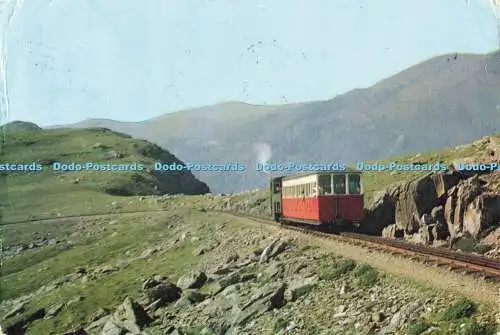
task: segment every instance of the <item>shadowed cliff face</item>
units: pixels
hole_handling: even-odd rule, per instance
[[[272,160],[297,160],[319,162],[340,160],[348,162],[364,159],[380,159],[385,157],[452,146],[497,132],[500,126],[500,52],[487,55],[467,55],[453,54],[436,57],[412,67],[369,88],[350,91],[331,100],[278,106],[256,106],[234,102],[168,114],[139,123],[123,123],[111,120],[87,120],[72,127],[103,126],[149,140],[170,149],[186,161],[217,161],[238,160],[248,165],[249,170],[247,174],[215,175],[198,174],[200,178],[208,183],[215,192],[226,192],[267,185],[268,175],[254,171],[258,156],[254,150],[256,143],[267,143],[272,153]]]

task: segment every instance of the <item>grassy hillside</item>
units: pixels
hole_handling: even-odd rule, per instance
[[[207,181],[215,192],[227,192],[266,186],[267,176],[253,170],[258,157],[256,145],[262,142],[268,144],[272,154],[269,160],[319,162],[340,160],[349,163],[359,160],[372,160],[453,146],[500,131],[500,120],[498,113],[500,102],[500,52],[484,55],[463,54],[439,56],[423,62],[367,88],[354,90],[330,100],[277,106],[255,106],[242,103],[227,103],[174,113],[137,123],[123,123],[111,120],[88,120],[74,127],[103,126],[146,139],[172,150],[186,160],[218,161],[237,160],[247,164],[250,173],[243,175],[207,176]]]
[[[41,130],[41,128],[37,125],[33,123],[29,122],[19,121],[14,121],[0,126],[0,132],[13,132],[28,131],[32,131]]]
[[[153,162],[158,160],[167,163],[180,161],[167,151],[144,140],[137,140],[125,135],[105,129],[73,130],[62,129],[8,133],[1,149],[1,163],[39,163],[44,166],[41,172],[10,172],[3,175],[5,187],[1,201],[3,209],[3,223],[7,222],[47,217],[63,216],[77,214],[116,211],[115,198],[124,198],[127,202],[127,196],[136,195],[149,195],[169,193],[201,194],[209,191],[207,185],[195,179],[191,173],[182,171],[157,174],[144,171],[99,171],[55,172],[50,168],[53,161],[84,163],[88,161],[103,164],[142,164],[146,167],[152,166]]]

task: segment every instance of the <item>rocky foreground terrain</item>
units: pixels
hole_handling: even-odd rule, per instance
[[[17,234],[24,237],[46,235],[57,240],[35,250],[25,249],[10,257],[4,265],[4,278],[0,308],[3,328],[9,334],[62,334],[66,332],[110,335],[115,334],[494,334],[500,317],[493,292],[488,301],[477,301],[454,290],[440,290],[427,285],[384,273],[367,264],[334,254],[319,245],[287,232],[269,228],[227,214],[210,212],[205,209],[193,210],[193,202],[207,208],[206,197],[145,198],[139,201],[160,203],[165,212],[80,218],[17,227]],[[486,284],[477,280],[477,291]],[[354,250],[352,257],[359,259]]]

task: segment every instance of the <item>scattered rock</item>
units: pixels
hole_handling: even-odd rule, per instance
[[[6,329],[6,333],[9,334],[25,334],[27,329],[32,322],[36,320],[44,318],[46,313],[45,309],[41,308],[43,309],[39,309],[32,313],[22,318],[13,324],[7,327]]]
[[[154,254],[159,251],[159,248],[147,248],[149,249],[144,250],[139,257],[139,259],[146,259],[150,257]]]
[[[177,286],[181,288],[182,289],[192,289],[201,288],[207,280],[208,279],[205,273],[203,272],[199,272],[195,271],[197,272],[192,272],[183,276],[181,276],[177,282]]]
[[[140,333],[143,328],[152,322],[152,320],[144,309],[136,302],[129,297],[127,297],[121,305],[116,310],[111,318],[109,318],[103,328],[103,334],[122,334],[124,330],[135,334]]]
[[[83,298],[85,297],[79,296],[76,297],[70,300],[66,303],[66,306],[70,306],[71,305],[79,302],[85,299]]]
[[[16,304],[6,315],[5,313],[4,319],[7,319],[12,317],[25,311],[26,304],[23,302]]]
[[[64,306],[64,304],[63,303],[59,303],[49,307],[45,316],[46,319],[54,317],[61,311]]]
[[[404,323],[408,317],[414,313],[420,308],[421,308],[420,303],[417,301],[409,304],[405,306],[395,313],[390,320],[389,324],[380,330],[378,334],[391,334],[397,331]]]
[[[310,277],[301,279],[297,279],[291,282],[287,290],[287,299],[293,301],[302,296],[306,294],[313,288],[316,286],[319,280],[318,276],[314,276]]]
[[[197,290],[186,290],[185,293],[186,294],[185,296],[193,303],[197,303],[203,301],[206,297],[205,295],[201,293]]]
[[[96,275],[101,275],[111,273],[119,270],[119,268],[114,266],[108,265],[104,265],[100,267],[99,267],[93,271],[93,274]]]
[[[182,289],[173,284],[169,283],[161,283],[148,289],[147,288],[146,293],[150,301],[154,301],[160,299],[162,303],[169,303],[177,300],[181,297]]]

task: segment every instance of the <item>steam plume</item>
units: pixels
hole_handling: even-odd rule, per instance
[[[257,157],[257,162],[263,164],[267,163],[271,158],[272,157],[272,153],[270,145],[266,143],[258,143],[254,145],[254,149],[256,153]],[[265,171],[266,174],[269,174],[269,171]]]
[[[267,163],[272,156],[271,147],[266,143],[258,143],[254,146],[257,156],[257,161],[260,163]]]

